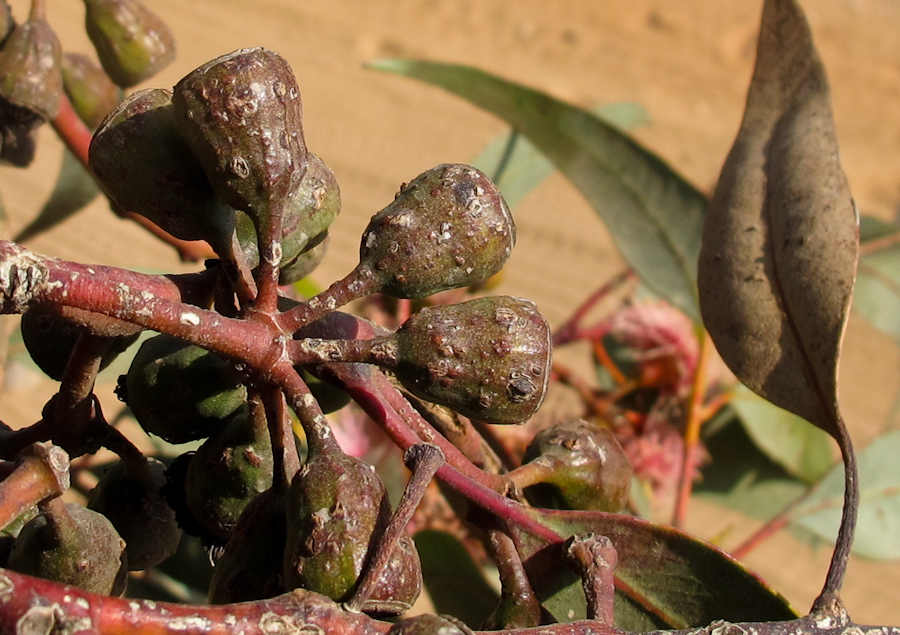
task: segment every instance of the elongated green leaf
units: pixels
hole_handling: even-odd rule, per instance
[[[771,0],[765,3],[756,63],[742,126],[723,168],[705,225],[699,268],[700,299],[704,322],[722,357],[740,380],[767,399],[841,438],[836,393],[837,362],[855,276],[858,248],[858,225],[849,187],[840,165],[826,76],[804,17],[795,1]]]
[[[695,484],[694,493],[716,503],[761,520],[768,520],[780,512],[790,503],[798,499],[809,490],[809,485],[787,472],[784,467],[774,462],[750,437],[740,418],[732,411],[731,418],[712,435],[704,437],[704,444],[711,459],[702,469],[702,479]]]
[[[615,622],[619,628],[632,631],[643,631],[659,628],[682,628],[705,625],[719,619],[736,621],[793,619],[797,615],[782,597],[768,588],[743,566],[716,548],[682,532],[633,517],[595,512],[576,512],[533,509],[528,512],[543,524],[566,536],[594,533],[608,537],[617,550]],[[549,546],[543,541],[524,532],[515,536],[536,592],[547,610],[561,621],[584,618],[585,603],[579,578],[573,569],[560,565],[562,557],[560,545]]]
[[[478,628],[494,609],[499,601],[499,595],[486,581],[480,568],[476,565],[463,545],[453,536],[445,532],[434,530],[427,530],[416,533],[414,540],[421,559],[424,585],[437,612],[452,615],[474,628]]]
[[[58,178],[50,197],[35,219],[14,238],[15,241],[26,241],[64,221],[85,207],[97,197],[100,191],[93,177],[70,152],[66,151],[63,155]]]
[[[862,217],[860,230],[863,253],[860,260],[857,284],[854,293],[853,308],[876,328],[900,340],[900,239],[900,226],[869,217]]]
[[[900,559],[900,483],[900,431],[892,431],[878,438],[858,455],[861,492],[858,522],[853,548],[855,554],[869,558],[882,560]],[[839,465],[824,479],[813,495],[791,514],[793,522],[812,531],[819,536],[829,541],[835,538],[841,518],[842,493],[844,479],[843,466]]]
[[[809,483],[817,482],[833,466],[832,445],[826,433],[803,419],[766,401],[745,387],[739,385],[735,390],[731,405],[736,410],[751,438],[766,454],[792,474]]]
[[[540,92],[469,67],[420,61],[385,60],[371,63],[372,68],[411,77],[442,87],[501,117],[545,154],[583,194],[607,225],[623,257],[649,288],[683,310],[697,322],[699,315],[695,280],[702,224],[706,206],[706,198],[659,158],[595,115]]]
[[[470,164],[488,174],[500,189],[508,205],[513,208],[528,194],[535,189],[556,170],[556,166],[527,138],[516,132],[499,136],[484,149]],[[622,102],[602,106],[590,111],[610,125],[622,130],[627,130],[649,122],[649,113],[638,103]],[[500,178],[495,175],[501,171]]]

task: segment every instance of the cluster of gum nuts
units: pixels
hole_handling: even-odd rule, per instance
[[[270,294],[271,289],[297,281],[314,270],[328,247],[328,229],[340,211],[340,191],[331,169],[305,146],[299,91],[288,63],[271,51],[255,47],[222,56],[188,74],[171,90],[153,89],[136,92],[117,105],[98,126],[90,148],[90,167],[113,205],[145,217],[180,240],[206,240],[219,258],[207,265],[206,288],[195,298],[197,305],[240,320],[259,312],[296,318],[291,356],[324,413],[343,406],[349,398],[318,377],[324,364],[366,363],[389,370],[409,394],[486,423],[520,423],[530,418],[543,400],[550,372],[549,326],[530,301],[509,297],[483,297],[458,304],[427,307],[409,318],[397,331],[361,341],[329,336],[329,320],[341,305],[374,292],[412,299],[479,283],[501,270],[516,240],[512,216],[495,186],[480,171],[466,165],[441,165],[404,184],[394,201],[374,216],[362,236],[359,263],[352,272],[306,303]],[[106,471],[85,506],[50,499],[9,527],[0,557],[9,568],[105,594],[123,593],[127,571],[154,567],[175,552],[182,529],[203,537],[218,556],[209,595],[213,604],[267,598],[294,588],[305,588],[344,602],[355,590],[375,536],[382,534],[392,512],[382,482],[367,463],[346,455],[316,421],[299,418],[309,445],[303,467],[294,473],[280,472],[273,450],[270,415],[248,387],[254,383],[239,361],[160,333],[141,344],[117,391],[145,431],[174,444],[203,442],[167,466],[138,452],[126,452]],[[513,482],[553,498],[548,504],[609,510],[622,508],[630,479],[629,468],[609,432],[572,422],[548,430],[534,440],[524,465],[511,473]],[[82,328],[39,304],[22,315],[22,334],[31,356],[48,375],[60,381]],[[410,606],[421,588],[421,571],[413,541],[403,534],[359,609],[398,614]],[[137,341],[136,332],[104,340],[103,365]],[[141,6],[135,2],[91,0],[97,23],[99,11]],[[594,465],[617,462],[618,481],[600,480]],[[102,59],[115,59],[122,51],[97,45]],[[112,72],[121,87],[139,75]],[[155,66],[168,63],[168,52],[156,52]]]
[[[153,567],[174,551],[182,527],[220,546],[210,593],[211,602],[251,601],[302,586],[342,601],[354,590],[373,537],[383,531],[391,512],[383,484],[367,463],[344,454],[330,436],[306,428],[321,424],[302,420],[309,450],[302,468],[288,480],[275,469],[267,412],[249,396],[247,374],[235,361],[162,333],[143,341],[118,391],[144,430],[175,444],[203,441],[198,450],[181,455],[168,469],[151,457],[125,455],[105,473],[85,506],[49,504],[20,531],[6,562],[9,567],[109,594],[121,592],[124,571]],[[307,150],[302,132],[299,92],[291,69],[279,55],[257,47],[224,55],[190,73],[171,90],[149,89],[131,94],[108,115],[96,131],[90,149],[90,166],[109,199],[121,207],[142,215],[179,239],[208,241],[220,259],[208,264],[208,297],[199,305],[239,320],[258,311],[266,286],[290,284],[312,272],[325,250],[328,228],[341,209],[337,180],[323,161]],[[484,281],[504,265],[516,240],[512,216],[495,186],[481,172],[465,165],[440,165],[403,186],[394,201],[373,217],[361,240],[359,264],[352,272],[306,304],[278,296],[276,313],[303,315],[290,350],[326,412],[343,404],[340,394],[313,376],[322,363],[369,363],[390,370],[408,393],[487,423],[516,423],[529,419],[543,400],[549,374],[550,342],[548,325],[531,302],[511,297],[488,297],[421,310],[395,331],[367,340],[329,339],[327,323],[336,308],[375,291],[403,298],[418,298]],[[39,305],[23,314],[22,333],[32,357],[51,377],[60,379],[80,329]],[[418,596],[422,575],[410,537],[402,536],[362,609],[400,613]],[[105,364],[135,341],[135,333],[109,340]],[[92,566],[85,572],[78,562],[90,550]]]

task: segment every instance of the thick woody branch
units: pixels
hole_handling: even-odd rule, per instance
[[[360,613],[347,612],[329,598],[300,589],[268,600],[215,606],[182,605],[107,597],[0,569],[0,635],[33,635],[53,633],[77,633],[88,635],[228,635],[235,633],[246,635],[275,635],[340,633],[344,635],[386,635],[391,625]],[[704,627],[670,631],[654,631],[652,635],[837,635],[900,635],[900,627],[859,626],[830,616],[817,619],[807,618],[783,622],[735,624],[719,621]],[[531,628],[490,631],[498,635],[628,635],[627,632],[593,621],[586,620]]]

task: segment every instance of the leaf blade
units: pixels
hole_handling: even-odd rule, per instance
[[[842,436],[836,393],[837,362],[855,276],[858,248],[858,224],[847,181],[839,162],[827,80],[805,20],[795,3],[788,0],[772,0],[765,4],[757,58],[742,125],[721,174],[706,221],[699,265],[700,300],[704,321],[723,359],[746,385],[773,403],[806,419],[838,438]]]

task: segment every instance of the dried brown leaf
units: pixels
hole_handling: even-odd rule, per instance
[[[841,169],[826,77],[804,16],[794,0],[768,0],[764,8],[756,62],[742,125],[724,166],[705,224],[698,274],[702,317],[721,355],[742,382],[768,400],[812,422],[839,439],[844,436],[836,396],[838,358],[855,276],[858,251],[858,222],[846,177]]]

